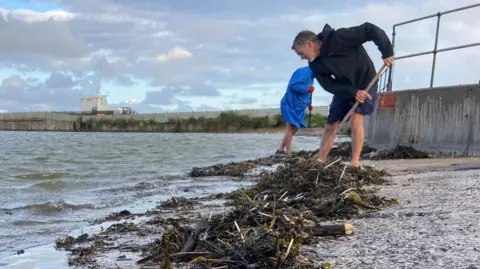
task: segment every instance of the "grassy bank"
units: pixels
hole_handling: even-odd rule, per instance
[[[268,128],[277,128],[285,126],[285,122],[283,122],[281,115],[257,117],[252,117],[232,112],[221,112],[217,118],[203,118],[205,117],[182,119],[171,119],[167,122],[159,122],[152,120],[139,120],[123,118],[109,119],[80,118],[72,124],[75,131],[107,131],[156,132],[229,132],[244,131]],[[323,127],[327,121],[325,116],[313,114],[310,119],[311,128]],[[309,119],[307,113],[305,121],[308,125]]]

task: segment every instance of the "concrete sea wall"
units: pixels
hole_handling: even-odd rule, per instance
[[[368,143],[377,148],[384,148],[399,145],[407,145],[440,156],[480,156],[480,84],[473,84],[469,85],[463,85],[399,91],[388,93],[381,93],[378,99],[375,111],[369,118],[367,126],[366,135]]]
[[[92,130],[92,121],[96,131],[118,131],[121,129],[129,131],[147,131],[170,132],[196,132],[209,131],[213,132],[224,131],[233,131],[237,128],[234,126],[220,126],[213,124],[207,119],[215,119],[219,117],[222,112],[229,112],[227,111],[206,111],[204,112],[162,113],[137,114],[127,115],[105,115],[81,116],[58,112],[36,112],[14,113],[0,113],[0,130],[19,131],[73,131],[86,130],[80,127],[82,121],[91,125],[86,128]],[[238,110],[230,111],[240,115],[245,115],[251,118],[268,117],[273,118],[281,113],[278,107],[268,109],[256,109]],[[312,114],[327,115],[328,106],[315,106]],[[200,119],[202,118],[208,121],[189,121],[189,119]],[[113,127],[108,122],[117,124],[117,127]],[[179,123],[176,121],[187,121]],[[120,125],[129,127],[123,128]]]

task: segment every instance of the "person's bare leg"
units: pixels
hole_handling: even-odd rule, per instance
[[[360,155],[363,147],[364,139],[364,131],[363,122],[364,116],[360,114],[354,113],[351,118],[352,122],[351,121],[352,135],[352,158],[351,163],[353,167],[358,167],[360,164]]]
[[[326,124],[325,127],[324,132],[322,136],[320,146],[320,150],[317,156],[317,161],[322,162],[326,161],[329,153],[333,145],[335,137],[335,135],[332,135],[338,127],[340,122],[341,121],[338,121],[331,124]]]
[[[287,122],[284,133],[284,138],[283,136],[282,141],[278,149],[279,152],[284,152],[285,150],[286,145],[287,137],[289,134],[289,125]]]
[[[291,146],[293,137],[297,131],[298,129],[294,126],[289,124],[287,130],[288,128],[288,136],[286,136],[285,147],[286,147],[286,151],[288,154],[291,150]]]

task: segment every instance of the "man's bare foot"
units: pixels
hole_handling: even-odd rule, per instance
[[[351,164],[352,167],[356,168],[360,167],[360,162],[358,161],[352,161]]]

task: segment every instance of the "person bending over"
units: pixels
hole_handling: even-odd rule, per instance
[[[333,95],[329,110],[327,122],[321,141],[320,150],[316,157],[318,161],[325,162],[333,145],[334,139],[333,133],[357,100],[360,104],[351,116],[352,140],[352,156],[351,163],[353,167],[358,167],[360,156],[364,141],[364,132],[363,123],[365,115],[371,115],[374,109],[378,87],[378,81],[368,93],[365,89],[376,74],[374,64],[362,44],[372,40],[378,48],[386,65],[390,66],[393,62],[393,47],[386,33],[380,27],[368,22],[359,25],[347,28],[340,28],[335,30],[326,23],[321,33],[317,34],[308,30],[300,31],[294,39],[292,48],[302,60],[308,60],[310,68],[322,88]]]
[[[313,83],[313,74],[310,68],[307,65],[306,67],[298,68],[292,75],[288,84],[286,92],[280,102],[280,108],[283,121],[286,122],[286,127],[284,137],[276,153],[276,154],[289,153],[291,150],[292,139],[299,129],[307,127],[305,123],[305,111],[307,106],[310,112],[312,110],[311,101],[312,94],[314,90]]]

